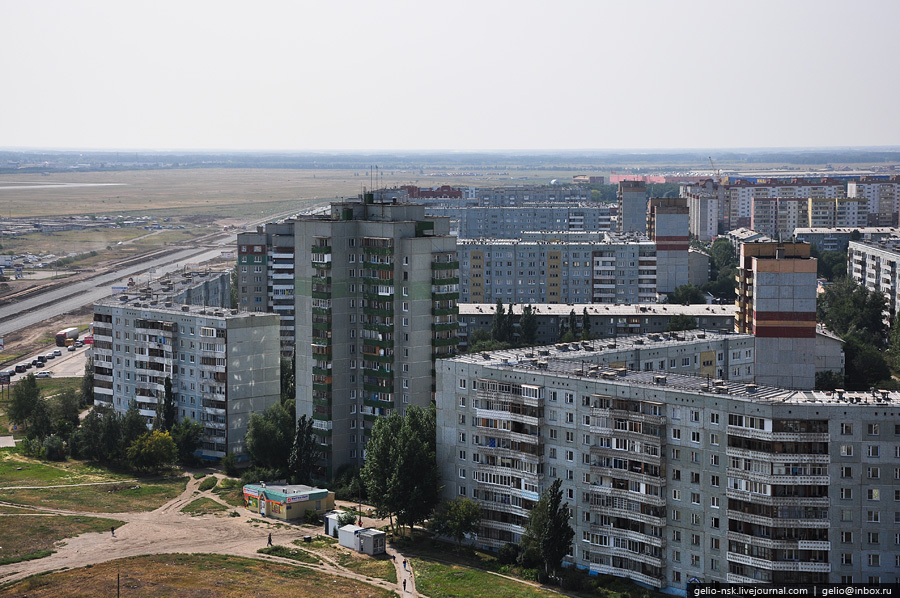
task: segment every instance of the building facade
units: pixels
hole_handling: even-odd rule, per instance
[[[897,314],[897,310],[900,305],[900,239],[893,237],[884,239],[877,243],[858,241],[850,241],[848,245],[848,275],[858,283],[871,291],[879,292],[884,295],[888,312],[892,318]]]
[[[434,360],[457,354],[459,275],[455,237],[450,236],[448,219],[427,217],[422,205],[402,203],[370,193],[361,201],[332,204],[328,217],[300,218],[295,222],[295,297],[297,414],[311,415],[325,455],[322,474],[329,478],[343,464],[362,465],[368,434],[377,418],[395,412],[403,414],[408,405],[428,406],[433,398]]]
[[[648,201],[647,212],[647,230],[649,238],[656,244],[657,258],[657,293],[672,293],[678,286],[689,283],[689,258],[688,253],[690,245],[689,230],[689,212],[686,198],[653,198]]]
[[[754,242],[741,244],[738,271],[735,332],[752,333],[757,339],[757,381],[762,384],[787,388],[815,388],[815,372],[817,260],[810,257],[810,245],[803,243]]]
[[[203,425],[201,457],[218,460],[229,453],[245,459],[244,439],[251,414],[261,412],[281,399],[278,315],[241,312],[166,302],[150,301],[138,297],[132,301],[110,299],[95,303],[93,331],[94,405],[109,407],[123,414],[133,402],[150,427],[165,396],[165,380],[170,379],[179,421],[187,417]]]
[[[684,595],[689,580],[726,583],[896,583],[900,561],[900,536],[891,522],[900,519],[895,504],[900,467],[900,394],[795,391],[661,372],[582,365],[583,353],[565,360],[555,355],[516,360],[501,352],[488,356],[460,357],[438,363],[438,460],[446,499],[464,495],[481,503],[482,519],[476,544],[494,550],[522,538],[531,509],[554,480],[562,480],[563,499],[573,511],[574,541],[566,561],[589,572],[623,577],[669,593]]]
[[[656,244],[646,239],[617,237],[606,234],[574,233],[549,233],[540,234],[541,240],[460,239],[457,246],[460,263],[460,301],[472,303],[495,303],[498,299],[506,303],[526,304],[543,303],[648,303],[657,302],[657,268]]]
[[[647,234],[646,224],[647,204],[648,197],[646,184],[642,181],[621,181],[618,186],[617,198],[618,202],[618,233],[636,233]]]

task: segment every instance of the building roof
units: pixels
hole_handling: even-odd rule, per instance
[[[272,484],[261,483],[259,484],[248,484],[243,487],[244,493],[255,497],[264,492],[267,498],[271,500],[276,500],[283,503],[300,502],[325,498],[329,495],[328,489],[322,489],[304,485]]]
[[[716,316],[729,316],[733,317],[737,310],[734,304],[719,305],[697,304],[688,305],[647,303],[643,304],[532,304],[531,306],[537,315],[568,316],[574,308],[577,316],[583,315],[585,308],[589,316],[661,316],[688,315],[697,317]],[[496,303],[459,303],[459,316],[494,315],[496,308]],[[514,314],[521,315],[524,305],[514,304],[512,308]],[[510,306],[504,306],[508,310]]]
[[[95,307],[118,307],[136,309],[143,309],[162,314],[170,314],[174,316],[183,315],[214,317],[226,320],[233,320],[249,318],[270,318],[278,314],[264,312],[251,312],[225,308],[186,304],[165,300],[152,299],[141,295],[132,295],[125,293],[95,302]]]
[[[799,227],[794,229],[794,234],[798,236],[804,234],[849,234],[856,231],[863,235],[872,234],[887,234],[900,236],[900,228],[892,227],[836,227],[832,228],[824,227]]]

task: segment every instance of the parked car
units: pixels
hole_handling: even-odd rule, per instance
[[[49,378],[51,377],[51,373],[47,371],[42,371],[44,372],[39,372],[34,376],[37,378]]]

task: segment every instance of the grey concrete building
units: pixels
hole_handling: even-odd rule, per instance
[[[123,296],[95,303],[93,329],[94,403],[125,412],[133,401],[150,428],[164,397],[166,379],[171,379],[178,419],[189,418],[204,426],[201,457],[217,460],[230,453],[245,459],[244,439],[251,414],[261,412],[280,400],[280,373],[278,315],[242,312],[142,298]]]
[[[535,501],[556,479],[562,480],[563,499],[573,510],[575,537],[567,561],[580,569],[627,578],[668,593],[684,595],[688,580],[727,583],[894,583],[900,559],[899,511],[895,506],[900,473],[900,393],[837,393],[793,391],[664,370],[597,365],[597,351],[553,351],[528,357],[510,351],[442,360],[437,368],[438,457],[445,497],[467,496],[481,503],[482,520],[476,543],[491,550],[520,539]]]
[[[463,238],[519,238],[523,231],[571,230],[576,231],[610,231],[613,207],[607,204],[583,203],[534,204],[525,206],[505,207],[499,206],[427,207],[425,212],[430,215],[449,217],[451,222],[451,233]]]
[[[648,236],[656,244],[657,270],[657,293],[671,293],[679,286],[687,283],[690,279],[688,250],[690,246],[689,227],[689,214],[686,198],[650,198],[647,206],[646,223]]]
[[[575,313],[577,325],[575,332],[581,334],[584,313],[587,312],[592,338],[614,338],[638,334],[659,333],[665,332],[670,320],[676,315],[686,315],[695,318],[699,330],[728,332],[734,329],[735,304],[721,305],[683,305],[650,303],[646,304],[531,304],[537,323],[536,343],[541,344],[558,343],[560,326],[566,326],[571,313]],[[460,348],[467,347],[470,336],[477,330],[490,331],[496,309],[496,303],[475,304],[462,302],[459,306],[459,328]],[[512,308],[517,330],[524,305],[513,303]],[[510,305],[504,305],[508,313]]]
[[[398,202],[396,198],[369,193],[364,200],[332,204],[329,216],[297,218],[295,225],[295,301],[297,414],[311,415],[325,455],[322,474],[330,478],[342,464],[362,465],[367,436],[376,419],[394,412],[404,413],[408,405],[428,406],[432,401],[434,378],[432,372],[436,359],[456,355],[459,276],[455,237],[450,236],[448,219],[427,217],[423,205]]]
[[[462,302],[493,303],[499,299],[506,303],[648,303],[657,301],[656,244],[644,238],[615,236],[604,233],[576,233],[548,231],[528,235],[521,239],[460,239],[457,246],[460,263],[460,298]]]
[[[848,275],[871,291],[881,292],[885,296],[887,310],[892,317],[896,315],[900,301],[900,239],[894,238],[886,238],[877,243],[870,243],[858,241],[850,241],[848,245]]]
[[[851,240],[873,243],[877,243],[886,239],[896,238],[900,239],[900,229],[893,227],[868,227],[850,228],[846,227],[828,228],[818,228],[809,227],[805,228],[797,228],[794,233],[798,241],[806,242],[815,247],[819,251],[846,251],[848,244]]]
[[[618,232],[647,234],[646,224],[647,204],[648,199],[646,183],[642,181],[620,181],[617,194],[618,202]]]

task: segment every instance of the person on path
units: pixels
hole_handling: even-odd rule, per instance
[[[404,593],[406,591],[407,581],[405,578],[402,583],[403,583],[403,589]]]
[[[115,527],[113,526],[111,526],[111,536],[114,537],[115,537]]]
[[[405,558],[403,561],[403,567],[405,571],[407,568],[407,561]]]
[[[272,539],[272,535],[270,532],[268,536],[268,541],[267,546],[272,546],[273,544]]]

